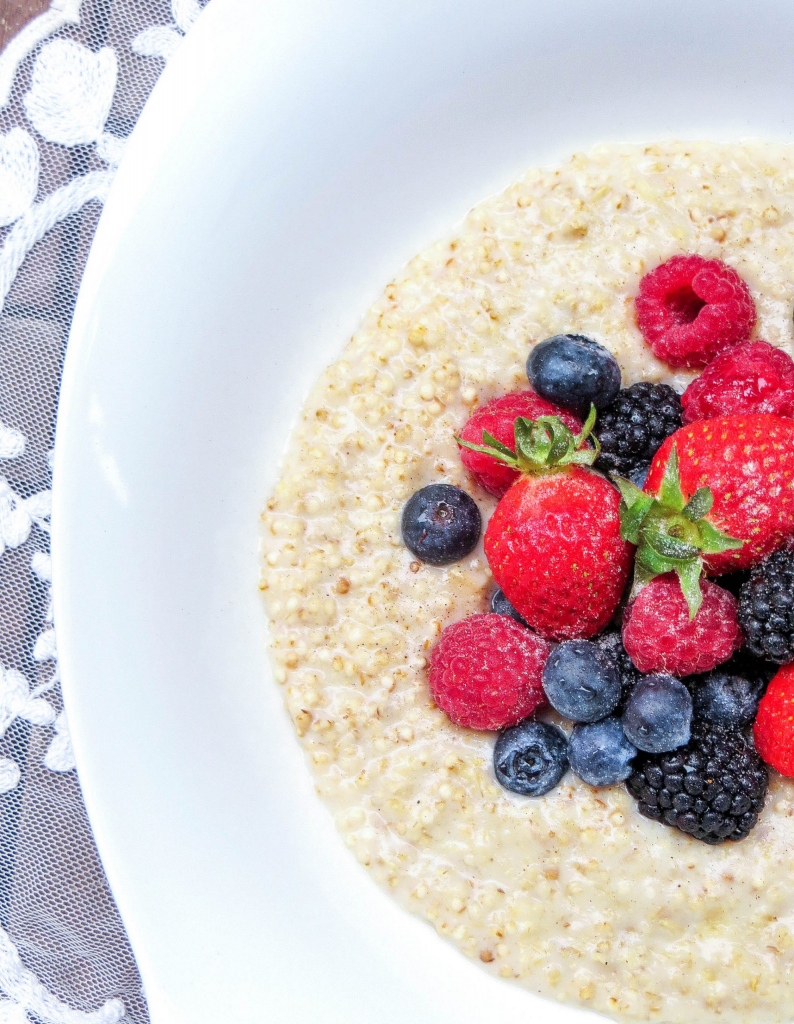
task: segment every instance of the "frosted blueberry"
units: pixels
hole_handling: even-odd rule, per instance
[[[568,769],[568,740],[560,729],[546,723],[526,719],[517,725],[503,730],[498,736],[494,751],[494,768],[498,782],[509,791],[528,796],[540,796],[548,792],[558,784]]]
[[[670,675],[649,675],[641,678],[635,686],[627,702],[622,719],[623,729],[628,740],[640,750],[651,753],[660,753],[673,750],[686,744],[690,740],[692,713],[692,697],[684,684]]]
[[[612,785],[628,778],[632,771],[631,763],[638,751],[626,738],[619,718],[611,717],[598,722],[575,726],[569,742],[569,760],[572,771],[587,784],[598,787]]]
[[[561,643],[553,650],[544,667],[542,681],[544,690],[552,707],[562,715],[576,722],[593,722],[606,717],[617,708],[621,697],[621,685],[620,676],[616,667],[596,644],[583,640],[572,640]]]
[[[431,484],[415,492],[405,505],[402,513],[401,526],[403,541],[413,554],[422,561],[435,566],[444,566],[458,561],[471,553],[479,541],[482,525],[481,514],[475,501],[461,489],[449,484]]]
[[[585,418],[593,405],[598,409],[604,408],[614,400],[620,390],[621,380],[620,366],[614,356],[600,344],[582,335],[566,334],[552,337],[543,341],[531,350],[527,363],[527,375],[534,390],[544,398]]]

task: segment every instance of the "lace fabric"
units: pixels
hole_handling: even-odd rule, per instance
[[[0,1024],[144,1024],[148,1018],[140,977],[96,851],[79,788],[59,684],[56,631],[51,612],[49,532],[52,445],[61,368],[75,300],[97,219],[130,133],[159,74],[200,13],[200,0],[52,0],[50,8],[10,38],[0,56]]]

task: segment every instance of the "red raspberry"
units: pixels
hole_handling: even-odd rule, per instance
[[[789,665],[780,669],[773,679],[760,703],[754,727],[754,736],[756,748],[761,758],[784,776],[794,777],[794,665]]]
[[[718,260],[709,260],[697,255],[681,255],[673,257],[643,277],[635,303],[638,325],[646,342],[657,357],[673,366],[703,367],[721,350],[748,339],[756,322],[756,311],[749,289],[735,270]]]
[[[433,649],[430,660],[429,683],[433,699],[455,724],[473,729],[496,730],[518,723],[546,701],[541,681],[542,671],[551,649],[548,643],[509,617],[493,614],[479,614],[447,626]]]
[[[582,430],[582,423],[575,415],[547,401],[531,390],[503,395],[477,409],[458,435],[470,443],[482,444],[483,429],[514,451],[514,423],[516,418],[521,417],[534,420],[541,416],[558,416],[576,435]],[[502,497],[520,475],[518,471],[498,461],[489,455],[460,447],[461,462],[485,490],[497,497]]]
[[[697,615],[690,621],[688,607],[676,575],[669,574],[655,578],[642,589],[625,613],[622,634],[625,648],[637,668],[644,673],[666,673],[679,677],[705,672],[728,660],[741,645],[743,640],[737,617],[738,603],[734,595],[712,583],[701,579],[703,600]]]
[[[704,370],[701,376],[691,383],[682,396],[685,423],[728,415],[753,414],[771,414],[794,418],[794,362],[788,354],[764,341],[755,341],[734,346],[718,355]]]

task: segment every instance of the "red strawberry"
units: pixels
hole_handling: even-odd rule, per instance
[[[686,501],[707,487],[714,501],[701,515],[706,524],[745,543],[728,550],[700,545],[706,570],[711,575],[752,567],[772,552],[781,548],[794,533],[794,420],[771,415],[738,415],[717,418],[685,426],[666,439],[654,458],[644,488],[647,494],[659,493],[672,450],[676,450],[681,490]]]
[[[789,665],[780,669],[773,679],[760,703],[754,727],[754,736],[756,748],[760,757],[783,775],[794,778],[794,665]]]
[[[556,406],[537,395],[533,390],[503,395],[476,410],[459,434],[462,440],[482,445],[484,430],[502,444],[512,449],[514,445],[514,425],[516,418],[521,417],[534,420],[542,416],[557,416],[576,434],[582,429],[581,421],[573,414]],[[518,478],[520,474],[519,470],[507,465],[490,455],[461,446],[461,461],[485,490],[500,498]]]
[[[516,724],[546,701],[541,681],[542,671],[551,649],[548,643],[507,616],[486,613],[453,623],[445,628],[431,654],[429,677],[430,690],[436,703],[454,723],[471,729],[496,730]]]
[[[735,346],[718,355],[688,387],[681,398],[684,422],[689,423],[725,415],[772,414],[794,418],[794,362],[787,353],[763,341],[756,341]]]
[[[543,636],[556,639],[589,637],[600,631],[612,617],[627,583],[633,548],[620,537],[619,494],[605,478],[583,467],[594,463],[599,450],[584,445],[596,421],[593,406],[581,433],[575,436],[559,417],[547,417],[534,422],[519,416],[514,423],[514,451],[486,433],[483,446],[458,438],[464,447],[492,456],[524,474],[501,499],[488,525],[484,542],[486,557],[495,578],[510,603],[533,629]]]
[[[711,582],[701,581],[702,600],[696,615],[692,618],[678,579],[673,575],[662,575],[651,580],[628,607],[624,618],[622,634],[625,649],[638,669],[644,673],[665,673],[680,677],[709,671],[730,658],[743,642],[737,616],[738,602],[732,594]]]
[[[633,546],[621,539],[619,516],[620,495],[607,480],[587,469],[574,466],[551,474],[522,477],[502,498],[489,523],[485,537],[485,553],[495,579],[507,597],[531,627],[544,636],[555,639],[588,638],[602,630],[612,618],[627,583],[632,561]]]

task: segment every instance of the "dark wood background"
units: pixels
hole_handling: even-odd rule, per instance
[[[30,19],[48,8],[50,0],[0,0],[0,51],[4,47],[5,43]]]

